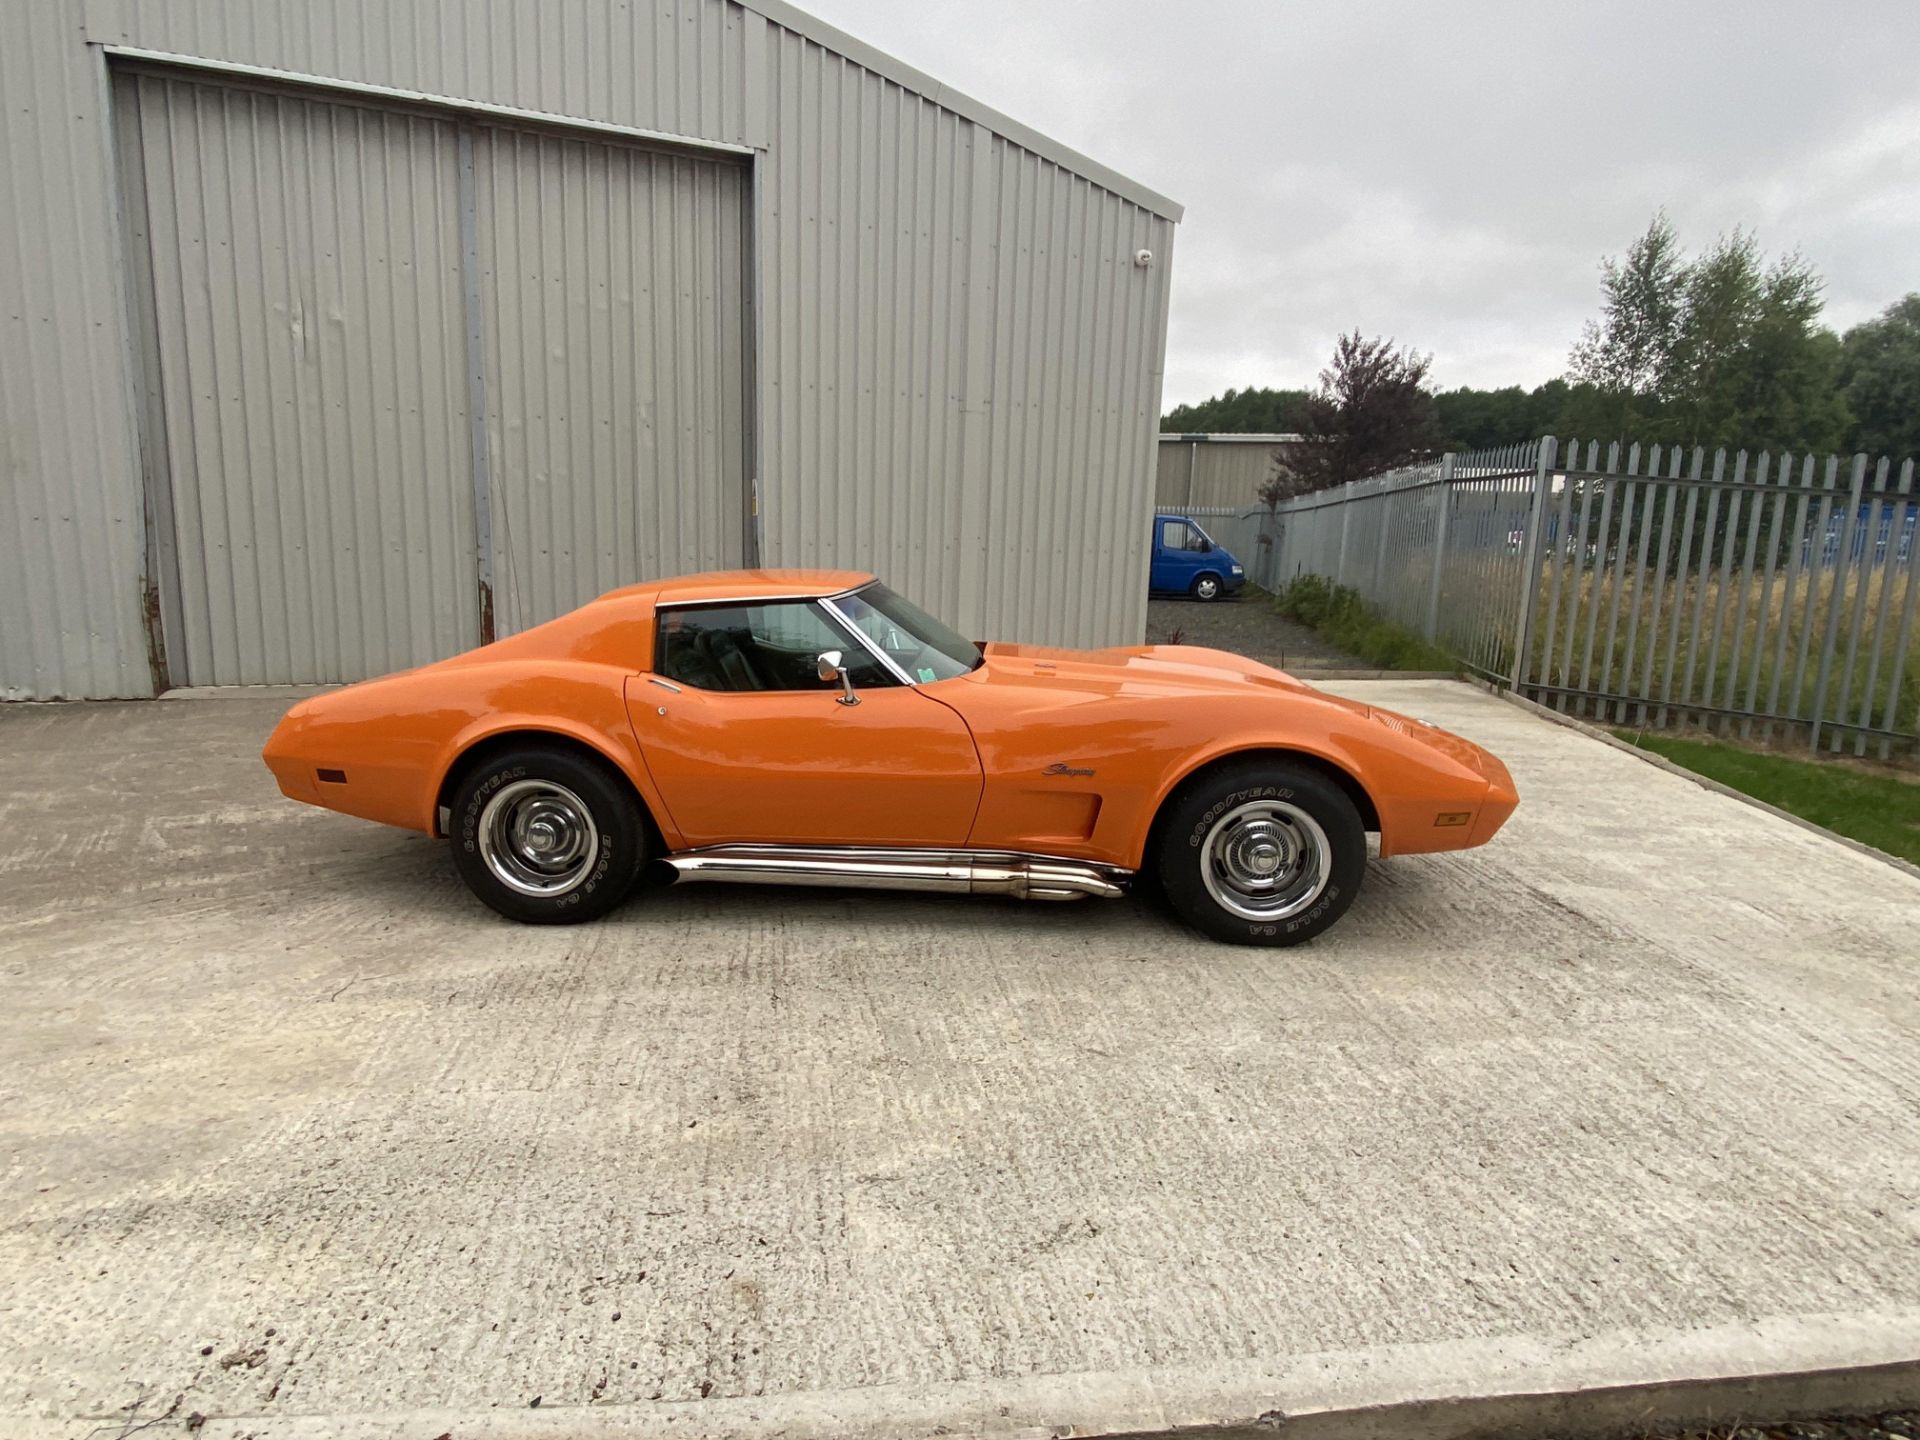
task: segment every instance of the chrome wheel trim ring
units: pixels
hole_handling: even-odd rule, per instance
[[[1331,878],[1332,850],[1325,831],[1314,817],[1296,805],[1277,799],[1260,799],[1235,807],[1213,822],[1200,847],[1199,863],[1204,886],[1217,904],[1238,917],[1260,924],[1288,919],[1310,907],[1324,891]]]
[[[541,898],[558,898],[578,887],[591,873],[601,851],[602,839],[589,807],[574,791],[548,779],[523,779],[506,784],[486,803],[477,826],[477,842],[483,861],[494,878],[518,894]]]

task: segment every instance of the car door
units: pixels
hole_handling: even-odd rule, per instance
[[[1154,588],[1175,592],[1185,592],[1190,586],[1198,567],[1198,556],[1188,549],[1192,532],[1189,524],[1184,518],[1164,517],[1156,520],[1155,565],[1153,583]]]
[[[628,709],[649,773],[687,847],[741,842],[947,847],[964,845],[980,800],[982,770],[970,733],[956,712],[905,684],[814,601],[663,607],[659,613],[653,673],[628,681]],[[854,704],[844,704],[841,684],[817,679],[816,656],[837,649],[854,684]]]
[[[1165,590],[1176,588],[1169,564],[1169,553],[1163,541],[1164,520],[1156,516],[1152,528],[1149,588],[1153,590]]]

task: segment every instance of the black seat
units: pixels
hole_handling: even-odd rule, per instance
[[[736,632],[725,630],[710,630],[701,632],[699,644],[702,655],[724,680],[713,688],[732,691],[760,691],[767,688]]]
[[[702,650],[699,632],[675,628],[665,631],[662,672],[669,677],[699,689],[715,691],[728,689],[726,677],[719,666]]]

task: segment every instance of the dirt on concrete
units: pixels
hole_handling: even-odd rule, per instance
[[[1268,593],[1250,585],[1239,596],[1207,602],[1186,598],[1156,598],[1149,600],[1146,638],[1149,643],[1181,643],[1231,651],[1289,671],[1374,669],[1366,662],[1330,646],[1309,628],[1278,614]]]

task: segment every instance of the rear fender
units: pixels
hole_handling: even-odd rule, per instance
[[[457,731],[439,757],[426,803],[426,830],[439,834],[437,809],[444,791],[467,756],[481,746],[522,735],[535,744],[543,734],[562,737],[590,749],[616,768],[632,785],[671,849],[682,843],[648,771],[626,708],[625,685],[630,672],[600,665],[543,663],[513,668],[526,673],[499,675],[486,687],[486,710]]]

